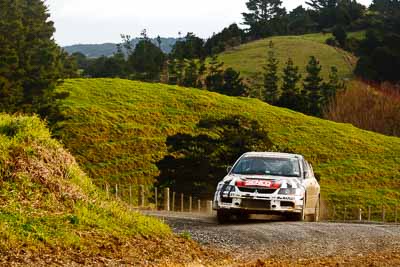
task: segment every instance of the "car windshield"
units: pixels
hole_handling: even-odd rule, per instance
[[[268,175],[275,176],[296,177],[300,177],[300,169],[299,160],[295,158],[280,158],[258,157],[245,157],[240,160],[234,167],[232,171],[233,174],[252,175]]]

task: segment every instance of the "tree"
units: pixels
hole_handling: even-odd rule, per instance
[[[224,72],[223,76],[224,82],[223,86],[221,91],[220,89],[220,93],[223,94],[230,96],[245,96],[247,92],[246,91],[246,87],[244,83],[243,84],[243,80],[240,76],[240,72],[236,72],[233,68],[227,68]]]
[[[297,85],[301,79],[301,74],[299,74],[299,68],[296,66],[294,66],[293,59],[289,58],[283,71],[284,72],[282,90],[281,88],[282,94],[278,102],[278,106],[289,108],[294,110],[301,111],[301,107],[299,105],[300,100],[301,102],[300,95],[300,90]]]
[[[255,38],[265,37],[283,31],[282,27],[274,27],[275,19],[279,19],[286,15],[286,10],[282,6],[282,0],[249,0],[246,5],[250,13],[242,13],[244,20],[244,24],[250,26],[250,34]]]
[[[170,56],[171,58],[183,60],[183,59],[187,59],[204,58],[206,55],[204,48],[204,40],[189,32],[183,40],[181,39],[176,42],[172,49]]]
[[[180,192],[189,193],[196,192],[199,194],[207,194],[212,195],[218,182],[226,173],[226,168],[228,164],[233,164],[239,156],[248,151],[270,151],[274,146],[269,138],[265,126],[261,125],[256,121],[240,116],[231,116],[221,119],[204,119],[199,122],[197,126],[199,132],[206,133],[195,136],[184,134],[178,134],[167,138],[168,155],[158,162],[157,166],[160,171],[160,175],[157,179],[161,186],[168,186]]]
[[[237,24],[231,24],[229,27],[225,28],[219,33],[215,34],[207,40],[204,46],[206,54],[211,56],[211,55],[223,52],[224,51],[229,48],[241,45],[245,38],[245,34],[244,30],[240,29]]]
[[[385,81],[396,82],[400,81],[398,71],[400,68],[400,2],[392,0],[383,1],[375,1],[371,7],[372,10],[376,10],[373,21],[375,21],[367,31],[365,39],[360,42],[358,51],[355,51],[360,58],[355,69],[355,74],[366,80],[369,80],[381,82]]]
[[[150,81],[156,81],[160,79],[160,74],[162,70],[165,60],[165,56],[161,49],[151,42],[151,40],[147,36],[145,29],[142,33],[142,38],[136,46],[133,52],[129,55],[128,60],[128,65],[135,74],[134,78],[141,80]]]
[[[311,56],[308,64],[306,68],[307,72],[307,75],[303,82],[303,96],[306,100],[305,113],[316,116],[320,116],[322,111],[322,101],[321,84],[323,80],[320,75],[322,68],[318,60],[313,56]]]
[[[224,83],[223,72],[222,68],[224,64],[223,62],[219,62],[218,57],[219,56],[215,55],[211,58],[210,64],[209,62],[208,74],[206,77],[205,82],[207,90],[217,92],[222,88]]]
[[[291,11],[288,16],[288,33],[290,34],[294,34],[299,35],[308,33],[313,31],[314,25],[308,10],[304,9],[301,5]]]
[[[198,68],[197,64],[195,60],[190,60],[188,61],[187,61],[183,79],[182,85],[186,87],[196,87],[198,84],[199,75]]]
[[[44,2],[40,0],[22,0],[18,1],[8,0],[2,0],[0,3],[0,110],[6,112],[18,112],[37,113],[44,117],[48,117],[51,121],[53,114],[58,112],[56,101],[62,96],[55,92],[55,88],[64,74],[63,72],[65,67],[70,68],[62,61],[68,58],[56,44],[53,37],[55,30],[53,22],[49,20],[50,16]],[[64,93],[62,97],[67,97]],[[69,74],[72,70],[68,69]]]
[[[335,27],[333,31],[333,35],[338,43],[339,43],[340,47],[345,48],[347,39],[347,34],[343,26],[339,25]]]
[[[338,91],[344,88],[344,84],[340,80],[338,73],[338,69],[335,66],[331,67],[331,71],[329,76],[329,80],[327,83],[323,83],[322,88],[322,93],[323,101],[322,101],[324,106],[328,105],[331,100],[335,97]]]
[[[277,59],[276,59],[273,42],[271,41],[269,45],[269,48],[267,60],[267,64],[264,68],[265,73],[264,74],[264,101],[265,101],[270,104],[274,104],[277,103],[278,99],[279,99],[280,93],[278,85],[279,78],[277,73],[278,71],[278,66],[279,63]]]
[[[175,85],[178,83],[177,73],[176,66],[176,60],[172,59],[169,59],[167,63],[168,80],[168,84]]]

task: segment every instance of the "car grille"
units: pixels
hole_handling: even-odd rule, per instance
[[[243,199],[241,203],[241,205],[243,208],[252,209],[270,209],[271,203],[271,201],[261,200],[247,199]]]
[[[226,203],[230,203],[230,205],[233,201],[233,199],[231,198],[221,198],[221,202]]]
[[[261,194],[270,194],[274,193],[277,189],[272,189],[256,188],[240,187],[238,187],[239,191],[244,192],[251,193],[255,193],[256,191]]]

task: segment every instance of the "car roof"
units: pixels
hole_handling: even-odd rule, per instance
[[[285,153],[273,152],[248,152],[243,155],[243,157],[268,157],[287,158],[303,158],[303,156],[298,154]]]

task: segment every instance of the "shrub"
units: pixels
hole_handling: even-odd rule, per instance
[[[387,83],[375,88],[364,83],[360,82],[353,82],[349,85],[347,90],[339,92],[336,96],[335,100],[330,104],[325,112],[325,118],[339,122],[350,123],[360,128],[377,132],[389,135],[400,136],[400,91],[394,86]]]

